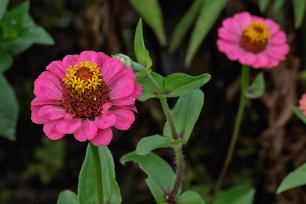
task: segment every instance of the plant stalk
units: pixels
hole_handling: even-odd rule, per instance
[[[235,148],[239,135],[241,125],[243,116],[247,101],[247,98],[245,97],[245,93],[248,87],[249,81],[249,74],[250,70],[248,66],[244,65],[242,67],[242,77],[241,88],[238,112],[235,119],[234,129],[232,135],[229,148],[226,157],[223,167],[216,184],[214,189],[210,203],[211,204],[213,204],[216,197],[221,188],[225,178],[229,166],[232,160]]]
[[[96,182],[97,186],[98,200],[98,204],[104,204],[103,195],[103,190],[102,177],[102,173],[100,159],[98,147],[96,147],[90,143],[90,147],[94,162],[96,178],[97,178]]]
[[[176,179],[173,187],[171,191],[166,197],[166,202],[169,204],[176,204],[175,198],[182,183],[184,176],[185,164],[183,152],[181,143],[178,145],[174,147],[176,166]],[[166,97],[162,95],[162,96],[159,97],[163,112],[164,112],[166,119],[169,124],[171,131],[173,141],[174,140],[179,140],[181,139],[178,134],[175,126],[173,117],[168,104],[167,101]],[[148,75],[150,79],[159,90],[161,88],[149,72]]]

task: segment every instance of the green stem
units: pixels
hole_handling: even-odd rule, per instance
[[[234,128],[231,139],[230,144],[224,164],[221,172],[214,189],[210,203],[210,204],[214,204],[213,203],[218,193],[221,188],[227,172],[229,166],[232,160],[235,148],[239,134],[242,120],[247,101],[247,99],[244,94],[248,87],[249,81],[249,74],[250,70],[248,66],[244,65],[243,64],[242,71],[242,76],[241,89],[239,105],[238,112],[236,116],[234,127]]]
[[[169,204],[174,204],[176,203],[175,199],[179,189],[182,183],[184,176],[185,163],[184,158],[182,146],[181,143],[173,148],[175,153],[176,167],[177,168],[176,173],[176,179],[173,187],[171,191],[166,198],[166,202]],[[166,119],[169,124],[171,131],[173,141],[174,140],[178,140],[182,139],[179,136],[175,127],[174,120],[165,96],[162,95],[159,97],[163,112],[164,112]],[[150,73],[147,73],[149,77],[150,81],[151,80],[158,90],[162,89],[155,80]]]
[[[90,147],[94,162],[95,168],[96,180],[98,196],[98,204],[103,204],[103,190],[102,177],[102,173],[100,159],[98,147],[96,147],[90,143]]]
[[[162,108],[170,127],[172,135],[172,138],[175,140],[180,139],[176,130],[174,122],[170,109],[168,105],[167,100],[165,96],[161,96],[160,99],[160,101]]]
[[[181,185],[184,177],[184,173],[185,165],[184,157],[181,144],[180,144],[175,147],[174,148],[176,160],[176,165],[177,169],[176,174],[176,179],[172,190],[169,195],[167,199],[168,204],[174,204],[176,203],[175,199]]]

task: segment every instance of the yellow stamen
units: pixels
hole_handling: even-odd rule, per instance
[[[270,35],[270,31],[268,26],[264,23],[260,21],[252,21],[250,25],[246,27],[244,32],[243,35],[250,38],[251,42],[258,42],[263,43],[267,41],[271,36]]]
[[[84,93],[88,88],[88,90],[92,90],[92,89],[96,90],[98,86],[102,84],[102,76],[100,72],[100,68],[98,67],[96,63],[92,63],[88,61],[84,61],[74,65],[67,68],[67,73],[64,75],[66,76],[63,80],[65,84],[68,88],[72,88],[79,92],[80,92]]]

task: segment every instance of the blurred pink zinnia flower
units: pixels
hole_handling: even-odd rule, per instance
[[[217,42],[217,46],[221,52],[225,53],[230,60],[238,60],[242,64],[251,66],[255,68],[272,68],[278,65],[280,61],[284,60],[289,50],[286,34],[282,31],[280,29],[279,25],[270,19],[265,19],[257,16],[253,16],[247,12],[242,12],[224,20],[220,29],[219,27],[218,34],[219,38]]]
[[[75,139],[81,142],[89,140],[95,145],[108,145],[112,138],[111,126],[121,130],[128,130],[135,119],[133,111],[137,110],[134,106],[135,101],[141,94],[141,88],[139,84],[135,82],[135,76],[131,68],[126,67],[118,60],[110,57],[101,52],[85,51],[77,55],[68,55],[64,57],[62,61],[54,61],[49,64],[44,72],[38,77],[34,83],[34,93],[35,97],[31,104],[32,113],[31,118],[34,123],[40,124],[44,124],[43,131],[49,139],[56,140],[61,138],[67,134],[74,134]]]
[[[304,116],[306,116],[306,94],[303,94],[300,100],[299,101],[299,110],[300,108],[303,112]]]

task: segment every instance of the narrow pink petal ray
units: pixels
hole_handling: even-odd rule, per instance
[[[79,128],[75,131],[74,135],[77,140],[81,142],[85,142],[84,141],[93,139],[94,137],[97,133],[98,128],[93,121],[87,119],[83,121],[82,122]]]
[[[115,126],[116,128],[121,130],[125,130],[129,129],[132,123],[134,122],[135,118],[134,114],[131,110],[125,109],[118,109],[116,110],[112,110],[112,113],[115,114],[117,118]]]

